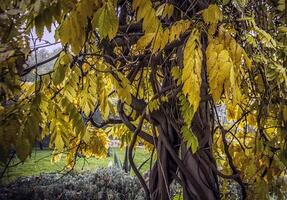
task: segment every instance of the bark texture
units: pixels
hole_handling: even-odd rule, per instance
[[[158,156],[157,160],[152,169],[150,176],[150,183],[149,187],[152,200],[163,200],[170,199],[169,186],[174,179],[179,179],[183,187],[183,195],[185,200],[190,200],[194,199],[203,200],[210,200],[219,199],[219,189],[217,175],[212,169],[217,166],[212,154],[212,142],[210,114],[211,108],[207,101],[203,101],[208,98],[208,90],[206,74],[206,60],[204,55],[202,63],[202,73],[201,102],[198,110],[195,114],[192,124],[192,130],[197,137],[199,142],[199,150],[194,154],[188,149],[182,140],[178,130],[177,131],[173,125],[169,111],[173,110],[166,107],[173,107],[172,105],[168,105],[155,115],[155,122],[158,134],[157,152]],[[203,33],[202,38],[202,50],[204,54],[207,42],[207,37]]]

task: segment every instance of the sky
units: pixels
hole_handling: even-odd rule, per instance
[[[46,43],[45,41],[49,42],[50,43],[55,43],[54,35],[55,33],[55,26],[52,26],[51,28],[51,32],[50,32],[45,28],[44,30],[43,37],[41,41],[37,40],[36,42],[36,46],[43,45],[47,44]],[[51,52],[56,49],[61,48],[61,44],[60,43],[53,45],[52,45],[44,48],[47,50]],[[33,30],[32,33],[33,37],[36,38],[37,36],[35,30]],[[31,38],[30,43],[31,48],[33,48],[33,42]]]

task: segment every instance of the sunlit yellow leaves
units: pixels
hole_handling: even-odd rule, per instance
[[[108,135],[113,137],[115,139],[120,140],[120,147],[124,147],[124,146],[128,145],[132,138],[133,133],[123,124],[116,124],[112,126],[105,129],[105,132],[109,134]]]
[[[65,145],[63,140],[61,134],[56,134],[54,144],[55,142],[55,148],[59,151],[61,152],[62,150],[63,152],[64,146]]]
[[[144,35],[139,39],[137,43],[137,48],[142,49],[146,47],[150,44],[151,44],[151,49],[154,54],[158,51],[163,49],[167,44],[172,42],[177,39],[190,28],[191,22],[188,20],[181,20],[176,22],[169,28],[167,28],[163,29],[160,25],[157,29],[156,32],[149,32]]]
[[[154,100],[151,100],[148,104],[149,111],[152,112],[159,109],[159,106],[160,104],[157,99],[152,99]]]
[[[161,16],[163,18],[167,17],[170,18],[173,14],[174,10],[174,6],[171,4],[165,3],[161,5],[160,5],[157,10],[156,13],[157,16]]]
[[[132,90],[131,87],[129,80],[122,74],[119,71],[117,74],[117,78],[121,79],[119,80],[121,81],[116,80],[116,78],[114,77],[111,78],[112,83],[116,90],[119,98],[124,102],[125,102],[129,105],[130,105],[132,101],[131,90]]]
[[[184,95],[180,95],[179,97],[180,103],[180,110],[183,117],[184,123],[186,126],[190,126],[192,122],[193,117],[195,112],[193,108],[190,104],[188,100]]]
[[[163,48],[168,42],[167,38],[168,38],[169,33],[167,29],[164,30],[161,24],[161,23],[156,15],[156,12],[152,6],[152,2],[150,0],[146,1],[142,1],[137,0],[133,1],[133,8],[137,13],[137,21],[139,21],[143,19],[143,30],[145,34],[139,39],[137,43],[137,48],[142,49],[146,47],[151,43],[151,49],[153,53],[155,53],[159,50]]]
[[[65,53],[61,53],[54,66],[54,73],[52,75],[52,80],[54,84],[54,85],[58,85],[62,83],[70,69],[69,66],[72,59],[71,55]]]
[[[51,123],[50,128],[51,132],[50,143],[50,147],[52,147],[54,146],[57,151],[63,151],[66,142],[66,144],[68,143],[67,139],[67,135],[71,134],[65,131],[69,131],[68,124],[68,122],[63,119],[62,120],[59,116],[58,120],[56,119],[52,120]]]
[[[162,40],[163,38],[163,32],[164,34],[162,27],[160,27],[157,31],[154,38],[151,48],[152,52],[154,53],[161,49],[161,48],[165,47],[166,43],[167,43],[167,39],[166,41],[167,36],[166,38],[165,36],[165,40],[164,42],[166,42],[165,45]]]
[[[61,91],[61,92],[70,102],[74,102],[75,101],[77,96],[78,96],[79,88],[79,83],[81,75],[81,72],[79,68],[75,68],[75,66],[71,71],[71,72],[68,77],[67,75],[66,78],[67,80],[63,81],[64,85]]]
[[[84,142],[85,142],[87,146],[86,147],[88,148],[83,148],[81,152],[85,155],[89,157],[92,156],[100,157],[104,157],[107,156],[108,150],[109,139],[106,133],[101,129],[97,129],[90,126],[90,124],[89,124],[86,131],[84,138]]]
[[[72,10],[69,14],[63,21],[60,25],[57,30],[56,35],[60,40],[63,46],[67,43],[72,46],[71,47],[73,52],[77,54],[78,53],[79,53],[85,41],[85,34],[83,30],[84,30],[87,24],[88,17],[92,15],[93,8],[94,9],[98,9],[99,5],[97,1],[89,0],[85,0],[83,1],[78,2],[76,8]]]
[[[81,15],[88,12],[80,9],[81,8],[80,4],[82,3],[79,3],[76,9],[73,10],[70,14],[61,24],[58,28],[56,33],[57,37],[61,40],[62,45],[64,45],[67,43],[71,45],[72,49],[73,52],[78,53],[80,52],[81,48],[83,45],[85,40],[84,35],[82,31],[85,27],[87,20],[87,15]],[[94,7],[90,5],[89,8],[90,8]],[[82,1],[85,2],[87,1]]]
[[[103,94],[102,92],[100,102],[100,107],[101,113],[103,117],[103,119],[107,119],[109,117],[110,113],[110,109],[108,101],[108,93],[107,95],[106,90],[103,90]]]
[[[96,72],[91,71],[84,77],[83,78],[83,87],[80,87],[80,92],[79,96],[80,100],[80,105],[86,116],[89,116],[91,112],[92,113],[94,112],[97,101],[98,99],[99,101],[98,95],[101,89],[101,85],[98,85],[98,79],[95,73]]]
[[[212,45],[209,45],[206,52],[207,58],[208,79],[210,87],[210,89],[213,99],[217,102],[219,101],[223,91],[224,87],[224,83],[230,80],[232,80],[231,77],[231,68],[233,68],[233,64],[230,58],[228,51],[224,50],[222,50],[218,52],[216,52],[216,48],[215,50]]]
[[[139,49],[143,49],[151,43],[154,38],[154,37],[156,33],[147,33],[143,35],[137,42],[137,46]]]
[[[51,161],[51,163],[54,163],[59,162],[62,156],[62,153],[57,151],[58,150],[54,150],[52,154]]]
[[[137,10],[137,21],[143,19],[143,29],[145,33],[137,42],[137,46],[140,50],[144,48],[151,44],[151,50],[153,54],[160,50],[164,48],[166,45],[174,40],[179,38],[181,34],[187,31],[190,27],[191,22],[188,20],[180,20],[176,22],[169,28],[163,28],[160,21],[158,19],[150,1],[139,1],[135,0],[137,1],[133,1],[133,6],[134,10]],[[163,4],[158,8],[157,15],[165,16],[169,16],[173,11],[173,6],[169,4]]]
[[[225,97],[232,100],[235,105],[241,98],[240,84],[241,78],[246,73],[243,67],[244,65],[251,69],[251,61],[244,50],[232,37],[228,32],[221,27],[219,31],[219,36],[213,39],[211,38],[208,46],[206,51],[207,63],[207,67],[208,79],[210,87],[210,91],[214,99],[217,103],[221,98],[221,97],[225,92]]]
[[[29,82],[26,83],[24,83],[21,87],[21,91],[22,89],[23,93],[20,97],[20,99],[24,99],[32,95],[35,91],[35,84],[33,84]]]
[[[178,80],[178,83],[183,83],[182,93],[184,94],[179,96],[181,104],[180,108],[184,121],[184,125],[181,129],[182,136],[184,141],[186,142],[187,148],[191,148],[192,153],[195,153],[198,147],[198,141],[196,137],[192,132],[190,127],[194,114],[198,108],[200,101],[200,93],[202,78],[201,79],[202,63],[202,52],[201,47],[200,34],[198,30],[194,29],[190,35],[188,39],[184,48],[183,57],[183,69],[181,73],[175,66],[172,70],[172,74],[174,78]]]
[[[134,10],[137,12],[137,21],[139,21],[143,19],[143,29],[145,33],[155,33],[157,30],[161,25],[161,24],[159,20],[156,15],[156,12],[152,5],[152,2],[149,0],[144,1],[140,0],[135,0],[132,5]]]
[[[222,13],[221,12],[219,7],[215,4],[210,4],[208,8],[204,10],[202,14],[203,16],[204,21],[207,23],[216,24],[220,21],[222,21],[223,17]]]
[[[170,42],[171,42],[179,38],[181,34],[182,34],[188,30],[190,28],[191,24],[190,20],[180,20],[176,22],[171,26],[170,30],[169,41]]]
[[[68,114],[68,120],[73,126],[74,130],[77,135],[83,135],[85,131],[85,128],[83,120],[81,115],[78,111],[75,105],[66,98],[63,98],[60,103],[61,104],[61,108],[64,112]],[[67,121],[65,118],[62,120],[61,120],[62,122]],[[63,123],[62,126],[65,126],[65,123]]]
[[[110,40],[114,38],[115,37],[118,30],[118,19],[116,14],[116,10],[115,6],[112,1],[108,0],[110,1],[105,1],[104,5],[96,11],[93,17],[92,23],[94,28],[98,31],[99,34],[102,39],[108,36]]]
[[[215,4],[211,4],[207,9],[203,10],[203,11],[202,15],[205,22],[209,24],[208,34],[209,33],[211,35],[215,33],[218,22],[222,21],[223,17],[222,13],[219,7]]]
[[[183,66],[182,76],[183,88],[182,90],[184,95],[186,95],[190,103],[193,107],[194,111],[196,111],[199,105],[200,99],[201,78],[202,55],[201,48],[200,34],[198,30],[194,29],[190,35],[187,41],[184,49],[183,60]]]

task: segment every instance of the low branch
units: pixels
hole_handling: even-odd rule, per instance
[[[120,119],[114,118],[110,118],[103,122],[99,124],[95,122],[93,118],[91,118],[93,117],[89,118],[89,120],[94,127],[98,128],[102,128],[110,124],[120,124],[124,122]]]
[[[125,114],[123,108],[123,103],[121,102],[119,102],[118,106],[119,114],[123,122],[130,130],[130,131],[135,132],[137,128],[136,127],[136,126],[131,123],[128,119],[128,118]],[[154,140],[155,140],[157,144],[157,138],[153,138],[152,136],[145,132],[141,130],[138,135],[139,136],[147,142],[154,145]]]
[[[59,56],[62,51],[59,52],[55,55],[49,58],[48,59],[34,65],[24,69],[22,73],[21,72],[21,76],[24,76],[31,72],[32,70],[37,68],[38,67],[47,63],[59,57]]]
[[[133,151],[137,138],[138,135],[141,131],[143,123],[145,117],[145,113],[144,110],[139,123],[138,126],[134,132],[134,134],[131,142],[129,148],[129,161],[132,168],[134,172],[139,179],[140,182],[144,189],[146,195],[146,199],[149,200],[150,200],[150,192],[144,179],[137,168],[134,162],[133,157]]]

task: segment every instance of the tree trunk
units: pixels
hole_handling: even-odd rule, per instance
[[[158,155],[156,163],[154,165],[150,174],[149,187],[152,200],[164,200],[171,199],[169,188],[170,185],[174,179],[179,179],[183,187],[183,193],[184,199],[188,200],[192,199],[207,200],[219,199],[219,193],[218,182],[216,174],[212,171],[211,164],[215,166],[215,162],[211,150],[211,137],[209,127],[200,115],[202,109],[200,109],[195,117],[193,124],[193,131],[198,137],[200,146],[198,151],[193,155],[190,150],[186,148],[185,144],[180,139],[180,137],[163,116],[161,122],[157,127],[158,132],[157,155]]]
[[[177,168],[177,164],[168,151],[165,143],[165,139],[168,139],[169,144],[171,145],[176,154],[178,154],[180,145],[180,141],[178,136],[176,132],[172,130],[168,131],[168,128],[172,128],[167,124],[167,120],[162,117],[161,124],[157,126],[157,128],[159,133],[157,147],[157,160],[152,169],[150,176],[150,187],[151,199],[153,200],[157,199],[158,200],[164,200],[171,199],[170,196],[169,187],[176,175]]]
[[[208,116],[208,112],[203,104],[201,106],[196,115],[192,125],[193,132],[197,135],[199,142],[199,150],[193,155],[190,150],[187,150],[185,144],[182,144],[181,149],[181,154],[183,162],[190,174],[192,174],[193,180],[182,175],[182,179],[186,179],[186,184],[183,189],[184,195],[184,199],[209,199],[207,200],[219,199],[219,189],[217,176],[212,170],[211,165],[216,166],[215,160],[213,157],[211,149],[212,147],[212,140],[209,123]],[[197,187],[194,186],[197,185]]]
[[[150,192],[152,200],[164,200],[171,199],[169,192],[169,186],[174,179],[179,179],[183,188],[183,196],[185,200],[197,199],[200,200],[209,200],[220,199],[219,192],[219,188],[217,176],[212,169],[216,168],[216,163],[212,153],[212,142],[210,114],[211,109],[209,103],[203,99],[208,99],[208,87],[206,75],[206,59],[204,55],[202,63],[202,75],[201,98],[202,100],[197,111],[194,116],[192,124],[192,131],[198,137],[199,147],[195,155],[190,151],[182,140],[178,130],[175,130],[171,120],[169,117],[171,113],[166,113],[166,110],[173,110],[164,108],[161,111],[154,115],[157,123],[155,123],[158,133],[157,153],[158,157],[156,162],[153,167],[150,176]],[[202,35],[202,46],[203,56],[206,48],[207,40],[206,35]],[[169,104],[164,106],[171,108],[177,106]],[[178,120],[174,120],[173,122],[179,121]]]

